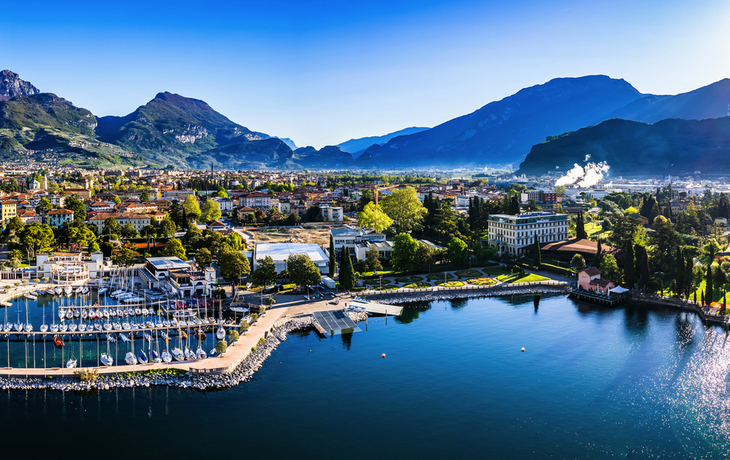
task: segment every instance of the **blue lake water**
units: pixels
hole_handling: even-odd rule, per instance
[[[532,297],[433,302],[428,308],[408,308],[401,319],[371,318],[359,333],[322,339],[308,331],[291,334],[250,381],[229,390],[203,393],[173,388],[140,388],[81,395],[48,391],[10,391],[0,395],[0,412],[4,418],[2,451],[68,458],[84,452],[114,459],[140,454],[184,458],[200,455],[257,458],[500,458],[724,458],[730,451],[730,349],[724,329],[704,326],[695,315],[634,307],[611,309],[582,305],[560,296],[541,299],[536,310]]]

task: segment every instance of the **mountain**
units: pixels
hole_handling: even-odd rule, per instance
[[[293,140],[288,138],[278,138],[280,139],[293,150],[295,150],[298,148]]]
[[[574,78],[556,78],[544,84],[523,89],[513,95],[489,104],[470,114],[456,118],[422,132],[392,139],[382,146],[371,146],[356,160],[360,166],[440,166],[453,167],[518,164],[536,143],[544,141],[546,137],[571,131],[591,124],[642,96],[638,91],[625,81],[599,75]]]
[[[718,118],[730,115],[730,79],[724,79],[704,87],[685,93],[672,96],[663,96],[645,95],[608,115],[603,119],[617,118],[652,123],[668,118],[697,119]]]
[[[730,117],[696,120],[668,119],[651,124],[619,119],[611,119],[594,126],[583,128],[573,132],[550,138],[545,142],[533,146],[516,174],[541,175],[550,172],[566,172],[577,164],[585,166],[586,155],[590,155],[590,162],[608,162],[610,176],[655,177],[692,173],[697,170],[707,173],[720,174],[730,174]]]
[[[154,159],[186,157],[190,154],[198,153],[231,144],[267,139],[268,135],[252,131],[231,121],[227,118],[214,110],[204,101],[185,97],[167,92],[157,94],[150,102],[124,117],[107,116],[99,118],[99,123],[96,131],[100,140],[119,145]]]
[[[0,101],[0,150],[10,150],[21,151],[27,149],[34,149],[38,150],[68,145],[71,139],[84,140],[94,139],[94,129],[97,124],[96,117],[88,110],[75,107],[63,99],[51,93],[38,93],[40,94],[14,96],[11,100]]]
[[[19,75],[9,70],[4,70],[0,72],[0,101],[8,100],[16,96],[27,95],[33,95],[38,94],[41,92],[30,83],[19,78]]]
[[[410,127],[381,136],[373,136],[356,139],[352,139],[337,145],[341,150],[350,153],[356,159],[368,148],[373,145],[382,145],[394,138],[399,136],[415,134],[426,130],[430,128],[416,127]]]
[[[331,169],[348,168],[352,166],[353,162],[353,158],[351,154],[343,151],[339,146],[326,146],[317,151],[314,147],[309,146],[296,149],[292,158],[292,163],[299,164],[311,168]]]

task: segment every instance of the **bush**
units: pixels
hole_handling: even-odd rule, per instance
[[[95,370],[82,370],[74,371],[74,376],[81,381],[95,381],[98,377],[98,370],[94,369]]]
[[[17,281],[13,283],[15,287],[16,286],[17,287],[21,285],[21,282]]]
[[[215,347],[217,353],[220,355],[224,354],[227,350],[228,346],[227,342],[225,340],[222,340],[218,341]]]
[[[270,306],[275,304],[277,300],[272,297],[268,297],[266,301],[267,305],[269,305]]]
[[[37,278],[34,278],[32,281],[32,282],[37,284],[38,283],[41,281]]]
[[[250,326],[248,322],[247,321],[242,319],[240,323],[239,330],[245,332],[243,333],[247,332]]]
[[[25,285],[29,284],[29,280],[25,279],[23,279],[22,282],[23,285]]]
[[[48,277],[43,277],[42,280],[44,283],[48,283],[50,280],[50,278]]]
[[[251,321],[252,325],[254,323],[258,320],[259,315],[257,313],[253,313],[251,316]]]
[[[544,269],[550,272],[562,275],[568,276],[572,276],[574,273],[574,271],[570,269],[557,266],[555,265],[542,263],[541,267]]]
[[[234,330],[230,330],[228,333],[229,339],[232,343],[237,341],[239,338],[239,334],[238,332]]]

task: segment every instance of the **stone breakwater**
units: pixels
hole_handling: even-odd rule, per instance
[[[383,294],[368,296],[372,300],[376,300],[381,303],[388,304],[393,304],[403,302],[415,302],[445,300],[463,298],[500,297],[515,295],[558,294],[565,294],[569,292],[569,288],[566,283],[565,285],[555,285],[529,286],[521,287],[517,285],[512,285],[501,287],[491,287],[487,289],[453,290],[442,290],[434,292],[424,293],[418,292],[398,293],[393,295]]]
[[[71,375],[64,378],[55,378],[50,380],[44,377],[0,377],[0,387],[4,390],[13,389],[22,390],[41,389],[69,391],[108,390],[118,388],[147,387],[164,385],[197,390],[218,389],[229,388],[247,380],[262,366],[265,361],[291,331],[311,327],[314,318],[310,316],[290,320],[278,327],[273,328],[266,336],[263,342],[257,345],[243,360],[236,368],[229,372],[223,373],[205,373],[197,374],[187,373],[178,375],[166,374],[162,372],[100,375],[96,380],[89,382],[81,382]],[[213,366],[215,358],[210,358]]]

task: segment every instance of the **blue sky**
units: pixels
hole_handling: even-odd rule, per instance
[[[410,126],[434,126],[528,87],[558,77],[604,74],[626,80],[644,93],[679,94],[730,76],[730,3],[724,0],[666,1],[619,0],[590,2],[569,0],[453,1],[238,1],[187,2],[179,1],[38,2],[30,0],[0,17],[4,40],[0,53],[0,68],[13,70],[43,91],[53,92],[98,115],[126,115],[164,90],[203,100],[234,121],[256,131],[293,139],[299,146],[336,144],[352,138],[384,134]]]

